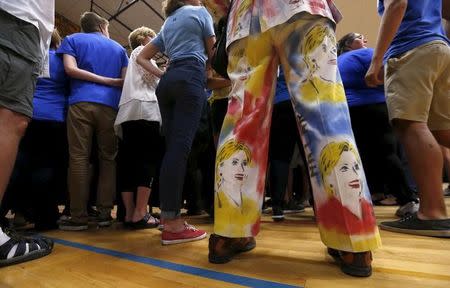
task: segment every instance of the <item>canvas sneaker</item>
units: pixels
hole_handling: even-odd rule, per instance
[[[273,221],[277,222],[285,220],[284,219],[284,215],[283,210],[282,208],[278,206],[274,206],[272,210],[272,217]]]
[[[185,224],[184,229],[180,232],[174,232],[164,231],[162,232],[161,241],[163,245],[167,245],[176,244],[194,241],[203,239],[208,235],[205,231],[198,229],[193,226],[186,223]]]
[[[381,222],[380,228],[389,231],[410,234],[425,236],[440,237],[450,238],[450,219],[434,220],[422,220],[417,217],[417,213],[413,213],[399,220],[395,221]]]

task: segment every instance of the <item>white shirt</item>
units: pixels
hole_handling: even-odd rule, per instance
[[[136,61],[137,55],[140,53],[144,46],[139,46],[130,54],[130,59],[125,78],[120,101],[119,104],[119,109],[114,126],[116,135],[122,138],[121,124],[128,121],[139,120],[155,121],[161,123],[161,116],[155,91],[159,81],[159,78],[147,71],[140,65]],[[156,62],[151,59],[151,63],[156,67]]]
[[[49,77],[49,51],[51,36],[54,28],[55,0],[0,0],[0,9],[1,9],[16,17],[33,25],[38,28],[40,35],[40,44],[42,56],[41,69],[41,76]]]

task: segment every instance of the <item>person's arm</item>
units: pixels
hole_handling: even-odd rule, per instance
[[[395,36],[399,28],[408,4],[408,0],[384,0],[384,4],[385,10],[382,17],[377,41],[372,59],[371,64],[365,78],[366,84],[370,87],[374,87],[384,83],[383,66],[383,57]]]
[[[165,73],[161,70],[157,67],[153,65],[150,61],[159,51],[159,48],[155,45],[151,43],[148,43],[142,50],[138,55],[136,59],[136,62],[144,68],[144,69],[153,74],[159,78]]]
[[[207,67],[205,68],[210,69],[210,63],[212,58],[214,54],[214,45],[216,41],[216,37],[214,36],[209,37],[205,38],[205,43],[206,51],[208,56]]]
[[[207,69],[207,88],[210,89],[214,90],[215,89],[219,89],[227,87],[231,85],[231,81],[228,79],[227,79],[220,77],[215,77],[214,74],[210,68],[208,71]]]
[[[78,68],[77,61],[76,63],[76,58],[68,54],[64,54],[63,57],[64,68],[67,75],[73,78],[77,79],[96,83],[105,85],[121,87],[123,84],[123,78],[113,78],[101,76],[91,72]]]

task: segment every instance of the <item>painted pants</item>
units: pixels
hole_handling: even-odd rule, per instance
[[[322,241],[326,246],[344,251],[359,252],[373,250],[381,245],[379,234],[360,158],[354,140],[344,91],[336,63],[336,42],[333,24],[327,18],[301,13],[290,19],[287,23],[274,27],[263,33],[254,28],[250,36],[230,44],[228,70],[232,84],[227,113],[220,135],[216,158],[215,185],[215,217],[214,234],[232,238],[256,236],[260,228],[260,218],[265,185],[270,127],[277,70],[280,64],[284,71],[299,130],[304,144],[315,202],[315,211]]]

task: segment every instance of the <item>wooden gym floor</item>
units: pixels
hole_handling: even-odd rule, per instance
[[[124,230],[119,223],[110,228],[104,229],[90,227],[88,231],[80,232],[53,231],[44,235],[54,238],[56,244],[51,255],[34,261],[0,269],[0,288],[11,287],[154,287],[294,287],[382,287],[407,288],[450,287],[450,239],[423,237],[394,233],[381,230],[383,248],[374,252],[373,277],[361,279],[344,275],[326,253],[325,248],[320,240],[318,230],[313,220],[312,208],[307,208],[306,212],[288,215],[286,220],[280,224],[272,222],[270,215],[264,215],[261,232],[257,238],[257,247],[253,251],[239,255],[232,262],[222,265],[211,265],[207,259],[207,239],[200,241],[163,247],[160,243],[160,232],[155,229],[135,231]],[[375,211],[378,221],[393,219],[396,207],[386,207],[376,206]],[[190,217],[189,222],[211,233],[213,225],[207,216]],[[450,212],[450,197],[445,201]]]

